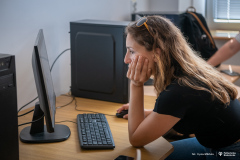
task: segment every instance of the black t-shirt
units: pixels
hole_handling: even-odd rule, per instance
[[[162,114],[171,115],[182,119],[173,127],[177,132],[184,134],[195,134],[196,138],[198,139],[199,143],[206,147],[211,148],[220,148],[228,146],[240,139],[240,102],[236,99],[231,101],[229,106],[225,105],[215,98],[213,101],[211,98],[211,94],[206,91],[193,89],[187,86],[181,85],[175,80],[165,89],[167,90],[162,91],[156,101],[154,110],[152,111]]]

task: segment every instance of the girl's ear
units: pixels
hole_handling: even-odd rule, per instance
[[[156,56],[160,56],[161,51],[160,50],[159,48],[156,48],[154,54],[153,55],[153,59],[156,63],[157,61],[157,60]]]

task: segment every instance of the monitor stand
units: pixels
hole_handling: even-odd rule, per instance
[[[64,141],[64,140],[68,139],[71,133],[69,127],[65,125],[61,125],[59,124],[54,126],[54,132],[50,133],[47,130],[46,125],[44,125],[44,113],[41,109],[39,104],[38,101],[35,105],[35,107],[33,117],[33,121],[34,121],[38,119],[41,119],[37,121],[32,123],[31,126],[26,127],[23,129],[22,130],[20,134],[20,140],[25,143],[47,143]]]

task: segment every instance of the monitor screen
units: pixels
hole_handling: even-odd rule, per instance
[[[70,135],[70,130],[67,126],[59,124],[55,126],[55,119],[56,99],[56,95],[55,95],[53,83],[51,75],[50,68],[47,51],[44,39],[43,30],[41,29],[38,34],[34,47],[32,55],[32,65],[34,76],[36,86],[39,100],[35,105],[33,117],[33,121],[32,125],[25,128],[21,131],[20,136],[20,141],[28,143],[41,143],[56,142],[66,140]],[[44,125],[44,120],[44,116],[46,125]]]

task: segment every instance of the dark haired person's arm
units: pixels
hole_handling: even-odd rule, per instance
[[[235,38],[230,40],[221,47],[207,62],[211,65],[214,66],[216,66],[221,63],[228,59],[237,53],[240,49],[240,32]]]

